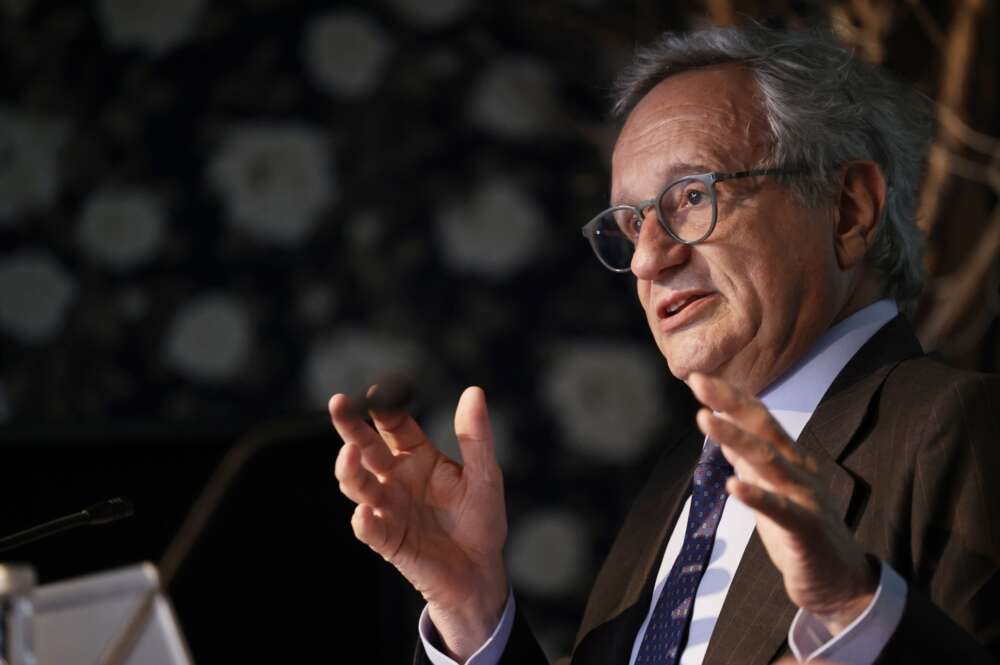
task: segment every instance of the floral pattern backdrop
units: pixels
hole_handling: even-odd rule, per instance
[[[356,391],[384,372],[406,368],[419,378],[416,412],[436,442],[457,459],[450,418],[460,389],[472,382],[486,387],[507,480],[512,526],[508,554],[512,577],[544,619],[542,639],[553,654],[566,651],[589,581],[628,500],[627,486],[688,411],[686,391],[670,377],[649,338],[629,280],[601,269],[577,229],[605,205],[612,131],[606,112],[610,82],[635,45],[663,29],[737,20],[736,11],[795,24],[808,20],[840,20],[846,38],[935,97],[938,71],[951,65],[942,40],[953,15],[947,3],[927,8],[911,3],[619,3],[596,1],[478,3],[473,0],[384,0],[376,2],[153,0],[0,0],[0,427],[10,433],[51,425],[217,423],[246,428],[274,418],[321,411],[334,391]],[[938,197],[971,221],[933,245],[942,275],[969,253],[996,197],[983,183],[960,182]],[[971,315],[978,332],[951,351],[966,364],[997,368],[995,255],[984,274],[989,307]],[[970,125],[991,112],[993,88],[965,116]],[[969,70],[994,72],[989,54],[973,58]]]

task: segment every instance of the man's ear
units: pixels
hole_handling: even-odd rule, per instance
[[[834,226],[834,245],[839,267],[844,270],[851,268],[859,264],[874,241],[885,204],[887,185],[880,167],[872,160],[846,162],[842,167],[842,185]]]

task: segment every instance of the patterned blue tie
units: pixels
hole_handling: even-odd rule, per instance
[[[690,512],[682,548],[665,582],[642,641],[635,665],[673,665],[678,662],[686,644],[694,601],[699,584],[708,565],[722,511],[728,495],[724,489],[725,481],[734,471],[725,459],[718,444],[708,439],[694,473]]]

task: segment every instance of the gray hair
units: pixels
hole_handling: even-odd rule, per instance
[[[887,181],[888,191],[883,218],[866,259],[882,276],[885,293],[903,305],[918,298],[924,283],[923,238],[915,220],[923,162],[933,125],[930,104],[926,98],[889,77],[884,71],[856,58],[826,30],[784,32],[753,24],[734,28],[711,28],[687,34],[664,33],[653,43],[638,50],[632,62],[617,79],[613,113],[622,121],[648,92],[667,76],[700,67],[738,62],[749,70],[755,79],[772,136],[773,148],[769,166],[799,166],[812,175],[788,180],[802,202],[813,207],[828,206],[838,192],[833,175],[838,166],[849,160],[868,159],[878,163]]]

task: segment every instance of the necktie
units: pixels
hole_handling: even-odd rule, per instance
[[[728,496],[724,487],[726,479],[733,473],[733,469],[725,459],[718,444],[708,439],[694,473],[690,511],[682,548],[667,577],[643,638],[635,665],[673,665],[678,662],[687,640],[694,601],[699,584],[708,565],[723,507]]]

